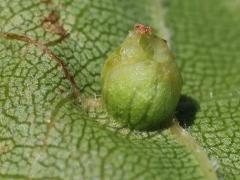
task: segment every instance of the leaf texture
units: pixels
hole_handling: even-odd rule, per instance
[[[0,3],[0,101],[0,179],[185,179],[206,179],[210,176],[204,172],[204,163],[200,162],[195,152],[194,148],[190,148],[177,140],[172,132],[168,130],[152,132],[135,132],[119,126],[107,115],[105,111],[98,107],[95,98],[100,94],[100,74],[102,65],[106,57],[123,39],[134,24],[140,22],[159,27],[157,19],[162,19],[156,11],[160,1],[134,0],[103,0],[99,1],[83,0],[70,0],[58,1],[44,0],[34,1],[7,0]],[[237,177],[239,166],[238,156],[239,128],[237,89],[240,78],[236,74],[240,64],[237,60],[239,43],[234,35],[238,32],[234,24],[239,16],[229,19],[231,14],[238,15],[237,11],[223,1],[219,4],[214,1],[186,1],[182,2],[173,0],[170,4],[166,4],[168,9],[166,20],[173,35],[172,40],[172,45],[175,49],[185,79],[184,94],[189,95],[199,102],[201,109],[197,114],[194,122],[189,131],[205,149],[211,158],[215,158],[219,165],[218,176],[233,179]],[[197,13],[198,7],[201,12],[211,5],[215,5],[209,15],[202,19]],[[204,43],[204,38],[214,38],[207,47]],[[203,25],[206,36],[200,36],[198,31]],[[228,27],[232,27],[230,35],[226,36]],[[87,99],[82,105],[82,96]],[[221,15],[222,19],[217,20],[216,16]],[[208,22],[217,22],[210,25],[206,26]]]
[[[239,35],[240,29],[237,25],[240,19],[240,5],[237,1],[213,0],[193,1],[189,0],[183,1],[177,0],[173,0],[166,4],[168,10],[167,21],[172,33],[172,44],[174,47],[176,55],[182,70],[184,80],[183,93],[189,95],[199,102],[201,110],[197,113],[193,125],[188,129],[195,138],[206,150],[209,156],[218,168],[218,176],[225,179],[239,179],[240,177],[240,118],[240,93],[239,89],[240,79],[239,73],[240,67],[240,55],[239,51],[240,45],[240,39]]]

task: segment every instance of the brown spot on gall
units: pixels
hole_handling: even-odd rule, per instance
[[[151,34],[152,32],[152,28],[148,26],[141,24],[136,24],[134,28],[134,30],[136,33],[145,34]]]

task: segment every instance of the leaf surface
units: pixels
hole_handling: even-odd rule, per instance
[[[200,110],[196,115],[193,124],[189,129],[191,134],[204,148],[207,152],[211,160],[215,163],[218,168],[218,176],[227,179],[238,179],[240,176],[240,117],[240,93],[239,89],[240,79],[239,73],[240,67],[240,55],[239,51],[240,45],[240,39],[239,35],[240,29],[237,25],[240,19],[240,5],[238,1],[213,0],[193,1],[189,0],[185,1],[174,0],[167,4],[168,12],[167,19],[168,25],[172,33],[172,44],[174,47],[177,58],[182,70],[184,82],[183,93],[190,96],[199,102]]]
[[[194,141],[189,145],[185,142],[192,138],[188,133],[186,137],[181,133],[186,133],[183,129],[173,128],[148,133],[131,131],[118,125],[100,108],[95,98],[100,92],[100,74],[102,65],[108,53],[118,46],[135,23],[139,22],[149,24],[159,29],[162,19],[158,14],[159,1],[136,0],[103,0],[99,1],[79,0],[52,1],[48,0],[33,1],[8,0],[0,3],[0,27],[1,33],[0,44],[0,179],[206,179],[214,176],[212,170],[205,171],[210,166],[208,160],[201,161],[198,157],[204,157],[205,152]],[[183,92],[197,101],[201,108],[197,114],[194,122],[189,131],[205,149],[210,157],[215,159],[220,167],[217,174],[232,179],[237,176],[239,165],[239,153],[238,149],[239,139],[239,126],[238,109],[239,99],[237,99],[239,78],[236,71],[239,67],[238,56],[239,40],[232,38],[238,31],[234,24],[238,19],[239,15],[238,11],[222,1],[212,8],[208,16],[202,19],[196,14],[199,6],[201,12],[216,1],[200,1],[196,4],[189,0],[183,3],[173,0],[167,7],[166,21],[172,33],[172,44],[183,72],[185,83]],[[197,25],[205,27],[206,36],[199,36]],[[214,38],[209,41],[210,45],[205,46],[203,38]],[[232,27],[231,34],[227,36],[227,27]],[[217,27],[213,23],[206,27],[206,22],[216,22]],[[221,14],[222,18],[219,21],[214,17]],[[236,15],[234,19],[229,18],[231,14]],[[84,95],[84,104],[80,103]],[[222,15],[220,9],[226,10]],[[229,46],[229,41],[235,41]],[[178,7],[181,3],[183,8]],[[180,140],[175,137],[179,135]],[[209,96],[210,91],[213,95]]]

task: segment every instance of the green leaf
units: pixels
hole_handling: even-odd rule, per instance
[[[234,2],[211,0],[188,1],[172,0],[170,4],[166,4],[167,14],[164,20],[159,0],[150,1],[146,0],[104,0],[100,1],[80,0],[41,0],[35,1],[7,0],[0,3],[0,136],[0,179],[185,179],[215,179],[215,173],[210,161],[217,162],[219,168],[217,172],[219,177],[233,179],[237,177],[240,164],[239,157],[239,94],[238,90],[240,78],[237,73],[240,65],[238,61],[239,40],[237,35],[240,30],[237,26],[240,15]],[[154,26],[166,39],[168,35],[167,30],[163,25],[165,21],[172,35],[172,45],[182,70],[185,83],[183,93],[195,99],[200,106],[188,133],[175,122],[169,129],[152,132],[144,132],[132,131],[120,126],[108,116],[104,109],[99,105],[100,83],[100,74],[103,63],[109,53],[119,45],[133,25],[139,22]],[[180,115],[187,121],[189,116],[181,114],[182,110],[180,105]]]
[[[168,5],[168,10],[167,21],[172,33],[172,44],[174,47],[177,58],[181,67],[185,84],[183,86],[183,93],[192,97],[200,104],[200,110],[197,114],[193,124],[189,129],[191,134],[204,148],[213,162],[215,161],[218,167],[218,176],[227,179],[238,179],[240,176],[240,132],[240,93],[239,89],[240,79],[239,73],[240,67],[240,56],[239,52],[240,44],[240,38],[239,36],[240,28],[237,24],[240,19],[240,6],[239,1],[211,0],[196,1],[188,0],[185,1],[173,0]]]

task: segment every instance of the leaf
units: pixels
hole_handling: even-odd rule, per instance
[[[189,134],[175,123],[170,129],[153,132],[143,132],[131,131],[116,124],[99,105],[96,96],[100,94],[99,78],[102,65],[108,53],[118,46],[129,30],[137,22],[146,23],[152,25],[158,29],[163,22],[159,12],[159,1],[135,0],[104,0],[100,1],[78,0],[53,1],[49,0],[29,1],[11,0],[0,2],[0,25],[1,31],[0,46],[0,179],[210,179],[215,178],[215,174],[212,170],[205,153]],[[239,67],[237,47],[239,41],[230,38],[239,32],[235,24],[239,16],[238,12],[222,0],[221,3],[202,1],[197,5],[190,0],[183,3],[183,10],[179,6],[178,0],[174,0],[168,5],[167,22],[171,31],[173,30],[172,45],[175,49],[183,72],[185,83],[183,93],[197,100],[201,108],[197,114],[194,123],[189,129],[194,138],[203,146],[211,158],[215,158],[219,165],[218,175],[231,179],[237,177],[239,165],[238,148],[239,127],[237,90],[239,79],[236,73]],[[208,35],[199,37],[198,29],[184,24],[180,20],[194,22],[200,27],[207,22],[216,22],[219,28],[212,24],[205,28]],[[201,16],[189,16],[187,12],[195,14],[200,6],[200,13],[210,4],[214,5],[213,10],[202,21]],[[203,44],[204,37],[209,38],[217,38],[206,47],[196,42],[199,38]],[[228,31],[226,27],[232,27],[232,35],[224,37]],[[234,41],[230,47],[228,43],[218,45],[223,40],[228,41]],[[217,15],[224,17],[218,21],[213,17]],[[198,37],[192,41],[185,32],[189,32],[189,36]],[[177,13],[185,13],[186,19]],[[229,18],[233,13],[236,18]],[[209,92],[213,93],[213,97],[209,96]],[[227,143],[231,141],[231,148]],[[193,62],[199,62],[198,66]],[[223,15],[221,9],[225,10]]]
[[[240,27],[236,25],[240,18],[240,5],[238,1],[212,0],[194,1],[188,0],[184,1],[174,0],[168,4],[168,12],[167,19],[169,27],[172,31],[172,42],[183,73],[183,78],[185,83],[183,87],[183,93],[190,96],[199,102],[200,106],[200,110],[197,114],[193,124],[189,129],[191,134],[204,148],[212,160],[216,162],[219,167],[218,172],[218,176],[227,179],[236,179],[240,177],[240,137],[239,131],[240,127],[240,106],[239,90],[240,78],[239,74],[240,64],[239,60],[240,56],[238,50],[240,46],[240,40],[239,35]]]

